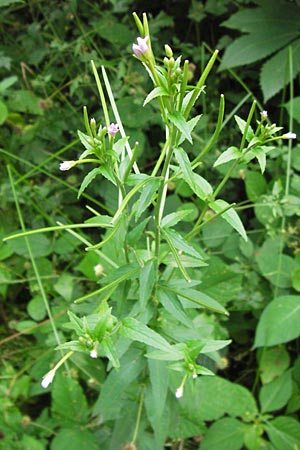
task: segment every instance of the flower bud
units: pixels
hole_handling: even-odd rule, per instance
[[[168,58],[171,58],[173,56],[173,52],[171,48],[167,43],[165,46],[165,53]]]

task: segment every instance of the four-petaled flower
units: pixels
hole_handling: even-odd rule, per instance
[[[115,137],[115,136],[119,130],[119,128],[118,124],[112,123],[111,123],[108,128],[108,130],[107,130],[109,134],[113,137]]]
[[[149,48],[147,44],[148,36],[143,37],[145,38],[138,37],[137,40],[137,44],[133,43],[132,48],[134,55],[138,58],[139,58],[144,55],[145,55]]]
[[[266,110],[262,110],[260,114],[261,114],[261,118],[263,119],[268,117],[268,112]]]
[[[43,378],[41,384],[41,386],[45,389],[51,384],[55,375],[56,371],[55,369],[51,369]]]
[[[64,162],[60,163],[60,166],[59,167],[61,171],[66,171],[70,169],[75,165],[76,165],[76,161],[63,161]]]

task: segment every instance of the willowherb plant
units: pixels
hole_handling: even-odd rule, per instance
[[[75,352],[85,352],[92,358],[107,358],[109,372],[93,412],[104,422],[126,416],[131,401],[138,405],[137,417],[132,434],[127,438],[133,449],[136,443],[143,449],[139,434],[150,424],[153,430],[153,448],[161,450],[170,431],[167,419],[160,420],[163,412],[171,415],[172,405],[183,396],[186,384],[196,383],[198,375],[213,375],[221,364],[220,350],[227,346],[230,342],[214,321],[214,314],[229,315],[221,303],[201,290],[201,268],[210,263],[199,243],[199,231],[218,217],[226,220],[245,241],[247,236],[242,223],[232,204],[219,197],[220,192],[238,164],[257,159],[262,172],[266,169],[266,154],[274,147],[269,144],[276,140],[296,138],[293,133],[278,135],[281,128],[269,124],[267,112],[263,110],[254,130],[251,125],[256,106],[254,101],[246,121],[235,115],[242,138],[239,146],[231,146],[217,158],[214,167],[232,161],[232,165],[218,186],[212,186],[198,171],[203,158],[216,144],[222,125],[224,113],[224,95],[220,96],[219,112],[216,127],[211,137],[192,161],[184,148],[185,142],[193,143],[193,131],[203,115],[193,115],[196,102],[205,92],[205,83],[218,55],[217,50],[213,53],[196,84],[189,85],[189,62],[179,57],[175,59],[171,47],[165,45],[165,56],[161,64],[157,62],[152,50],[150,33],[146,14],[141,21],[135,13],[134,18],[140,35],[132,46],[133,56],[144,66],[152,81],[153,89],[144,100],[144,105],[157,100],[165,130],[165,140],[151,173],[143,173],[138,166],[138,142],[131,148],[120,117],[104,67],[101,71],[114,116],[110,118],[103,88],[94,63],[92,65],[104,113],[105,124],[97,125],[95,119],[89,119],[86,106],[84,112],[85,132],[77,131],[84,150],[78,159],[61,163],[60,170],[67,171],[80,164],[91,164],[95,166],[85,177],[79,190],[78,197],[96,177],[101,175],[114,185],[118,193],[118,204],[114,215],[108,216],[96,211],[84,226],[98,227],[103,234],[100,241],[86,248],[86,252],[95,252],[100,260],[94,269],[99,278],[100,288],[77,299],[76,303],[92,300],[93,312],[81,318],[69,310],[69,322],[66,326],[72,331],[72,339],[57,348],[68,351],[43,379],[42,386],[46,389],[52,381],[58,368]],[[184,233],[181,222],[187,220],[192,211],[182,208],[167,214],[165,210],[170,182],[178,183],[183,181],[189,186],[201,206],[198,217]],[[203,365],[204,354],[216,365],[209,369]]]

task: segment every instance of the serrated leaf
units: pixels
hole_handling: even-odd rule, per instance
[[[204,178],[197,174],[193,172],[188,156],[184,150],[180,147],[173,150],[177,161],[183,174],[182,176],[185,182],[189,185],[192,190],[200,199],[205,200],[213,191],[211,186]]]
[[[192,143],[192,139],[189,126],[182,113],[181,113],[177,111],[172,114],[169,114],[168,117],[169,119],[182,134],[186,140],[187,139],[190,143]]]
[[[77,198],[79,198],[81,195],[92,181],[94,180],[97,175],[101,174],[101,172],[100,168],[94,168],[93,170],[86,175],[82,183],[78,192]]]
[[[141,309],[144,309],[151,295],[154,286],[156,281],[155,262],[153,259],[147,261],[141,269],[140,272],[139,283],[140,287],[139,292],[139,301],[141,305]]]
[[[198,123],[200,119],[202,116],[202,114],[198,115],[189,120],[187,123],[189,130],[190,134],[191,134],[195,127]],[[185,138],[182,134],[178,142],[178,145],[180,145],[184,142]]]
[[[163,87],[159,86],[159,87],[154,88],[147,96],[143,104],[143,107],[154,99],[161,96],[169,96],[169,94],[167,90]]]
[[[242,223],[241,220],[236,212],[232,207],[231,209],[227,209],[224,213],[221,214],[221,217],[227,221],[242,237],[245,241],[247,241],[247,237],[246,232]],[[209,207],[214,211],[217,213],[221,213],[224,210],[230,206],[228,203],[223,200],[219,199],[213,202],[209,203]]]
[[[137,221],[141,215],[146,209],[154,199],[155,194],[157,190],[160,180],[157,178],[152,178],[154,179],[150,179],[147,183],[142,189],[140,196],[135,205],[136,210],[135,213],[135,220]]]
[[[220,155],[214,164],[214,167],[216,167],[220,165],[228,162],[232,160],[235,160],[242,156],[242,154],[237,147],[233,146],[230,147]]]
[[[180,251],[187,253],[187,254],[203,260],[203,258],[201,254],[190,244],[176,231],[172,229],[165,227],[166,228],[162,228],[162,233],[168,237],[172,243],[175,248]]]
[[[298,39],[288,47],[281,50],[269,59],[262,67],[260,74],[260,84],[264,97],[264,101],[266,102],[284,88],[289,82],[290,78],[294,79],[300,71],[300,60],[299,56],[300,44],[300,40]],[[290,72],[289,64],[290,54],[291,50],[292,66],[292,75]],[[295,116],[295,120],[297,120],[297,116]]]
[[[161,225],[163,227],[171,227],[175,225],[189,215],[192,210],[191,209],[187,209],[185,210],[180,210],[169,214],[162,218]]]
[[[177,320],[182,323],[189,328],[194,328],[193,322],[186,314],[176,294],[170,291],[169,292],[164,290],[162,285],[157,291],[157,295],[160,302],[169,313]]]

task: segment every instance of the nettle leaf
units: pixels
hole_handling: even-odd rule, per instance
[[[169,114],[168,117],[169,119],[182,134],[186,140],[187,139],[190,143],[192,143],[192,139],[191,135],[190,128],[182,113],[177,111],[172,114]]]
[[[143,106],[150,102],[154,99],[158,97],[165,96],[169,96],[168,90],[163,87],[159,86],[159,87],[154,88],[147,96],[143,104]]]
[[[264,101],[266,102],[284,88],[289,83],[291,75],[293,80],[299,73],[300,69],[300,60],[299,56],[300,44],[300,39],[296,39],[290,46],[283,49],[270,58],[262,67],[260,74],[260,84],[264,97]],[[292,75],[290,72],[289,64],[290,56],[291,51],[292,65]],[[299,113],[298,119],[299,121],[300,114]],[[297,120],[297,116],[295,116],[295,120]]]
[[[300,320],[300,296],[285,295],[276,298],[267,305],[260,318],[256,331],[254,346],[254,348],[267,346],[266,347],[272,346],[290,341],[300,336],[300,330],[299,326]]]
[[[230,147],[220,155],[214,164],[214,167],[216,167],[220,165],[228,162],[232,160],[235,160],[241,157],[243,155],[242,154],[237,147],[233,146]]]
[[[241,220],[236,212],[233,208],[228,209],[224,212],[222,213],[222,211],[231,206],[226,201],[219,199],[213,202],[209,203],[209,207],[214,211],[217,213],[221,213],[221,217],[227,221],[242,237],[246,242],[248,239],[243,225]]]

